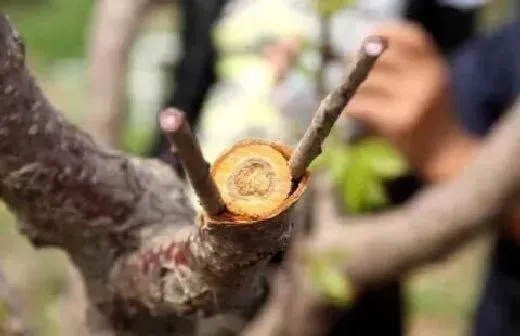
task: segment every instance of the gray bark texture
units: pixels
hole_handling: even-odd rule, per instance
[[[89,302],[89,326],[93,334],[104,331],[120,336],[142,336],[191,335],[200,332],[204,316],[221,317],[239,329],[265,299],[265,271],[269,257],[288,246],[295,224],[304,220],[296,209],[303,204],[297,200],[272,220],[235,225],[220,220],[204,222],[188,201],[183,181],[167,166],[154,160],[145,160],[101,147],[89,136],[67,121],[46,98],[25,65],[23,42],[3,14],[0,18],[0,196],[19,220],[20,231],[37,247],[57,247],[67,252],[84,278]],[[404,206],[388,213],[349,218],[346,226],[332,218],[328,223],[319,217],[317,226],[309,236],[300,236],[290,254],[287,277],[280,276],[279,286],[248,335],[267,335],[254,330],[281,330],[278,325],[288,326],[293,335],[322,335],[324,316],[328,302],[324,294],[309,286],[303,272],[302,253],[323,253],[340,250],[349,255],[340,265],[356,292],[400,276],[419,266],[439,260],[481,232],[493,228],[518,195],[520,184],[520,106],[516,104],[485,141],[475,161],[457,178],[424,191]]]
[[[57,247],[67,252],[83,276],[90,304],[89,325],[93,333],[107,329],[118,335],[187,335],[195,333],[198,318],[218,313],[228,313],[247,317],[265,297],[264,269],[270,256],[286,247],[292,227],[291,206],[281,220],[258,226],[254,224],[219,227],[201,225],[201,219],[192,208],[185,193],[185,185],[172,169],[155,160],[146,160],[102,148],[89,136],[67,121],[45,97],[24,62],[24,45],[5,15],[1,15],[0,23],[0,195],[19,221],[20,231],[37,247]]]

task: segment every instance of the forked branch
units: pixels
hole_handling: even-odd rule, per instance
[[[159,113],[159,124],[162,130],[174,149],[178,154],[184,165],[193,187],[206,213],[213,216],[217,215],[225,210],[225,204],[222,199],[220,193],[210,172],[210,166],[205,160],[197,140],[192,133],[186,117],[184,113],[174,108],[168,108]]]
[[[225,212],[218,216],[198,216],[188,202],[182,181],[165,165],[101,148],[88,136],[69,123],[44,96],[25,66],[22,42],[5,17],[0,15],[0,195],[19,220],[21,231],[37,246],[56,246],[67,252],[84,277],[91,307],[103,317],[101,322],[120,335],[152,335],[191,334],[194,330],[194,315],[237,311],[248,316],[263,300],[265,295],[263,277],[266,261],[275,253],[286,248],[295,222],[292,210],[305,189],[306,178],[302,179],[275,211],[261,218],[237,217]],[[347,250],[349,258],[341,265],[352,283],[361,289],[401,275],[412,269],[445,255],[483,230],[491,227],[520,188],[520,111],[516,107],[489,138],[476,162],[458,179],[425,192],[403,208],[390,213],[352,219],[348,226],[341,226],[312,238],[307,243],[307,250],[313,253],[333,249]],[[296,163],[293,178],[300,176],[310,161],[317,156],[323,139],[334,123],[329,121],[324,129],[317,128],[307,145],[299,145],[299,154],[291,156]],[[271,144],[252,144],[260,152],[269,147],[287,160],[292,153],[290,149]],[[303,291],[302,297],[310,298],[319,305],[325,302],[319,295],[309,296]],[[345,90],[336,103],[342,109],[349,91]],[[308,312],[303,312],[297,320],[302,328]],[[243,174],[241,181],[251,180],[260,170],[251,175]],[[305,308],[304,304],[294,304],[291,309]]]
[[[36,247],[54,246],[66,251],[83,275],[91,307],[102,319],[90,319],[92,332],[108,327],[120,335],[169,335],[173,329],[190,334],[195,326],[192,316],[230,311],[249,312],[260,303],[266,293],[262,273],[268,258],[285,247],[290,237],[293,199],[278,215],[258,221],[241,221],[238,226],[227,218],[202,218],[195,213],[184,191],[185,184],[169,167],[155,160],[145,160],[102,148],[87,135],[68,122],[45,97],[25,66],[22,42],[3,14],[0,23],[0,195],[19,220],[21,230]]]

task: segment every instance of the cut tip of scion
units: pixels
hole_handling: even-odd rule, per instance
[[[181,128],[185,121],[185,114],[181,111],[177,109],[173,108],[167,108],[160,112],[159,117],[159,125],[162,131],[169,133],[178,131]]]
[[[369,56],[376,57],[380,56],[387,48],[388,46],[388,39],[384,37],[380,36],[372,36],[367,38],[364,42],[361,50]]]

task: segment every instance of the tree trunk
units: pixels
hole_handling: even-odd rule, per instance
[[[226,312],[249,313],[265,296],[263,269],[267,261],[275,252],[284,249],[290,236],[292,204],[283,214],[283,218],[264,228],[257,221],[235,226],[212,227],[201,225],[186,196],[183,183],[170,168],[154,160],[145,160],[101,148],[87,135],[66,120],[45,97],[24,65],[24,46],[5,16],[0,16],[0,134],[0,195],[20,221],[20,230],[37,247],[54,246],[66,251],[83,275],[91,308],[90,325],[92,332],[109,328],[119,335],[158,335],[187,334],[194,331],[195,316]]]
[[[198,317],[224,313],[249,316],[265,298],[264,272],[268,259],[276,252],[286,248],[296,221],[301,221],[293,213],[306,186],[307,176],[296,182],[296,188],[285,208],[270,221],[261,220],[231,225],[216,221],[206,226],[187,201],[184,184],[171,169],[158,161],[141,159],[101,148],[90,137],[68,122],[43,95],[24,63],[24,45],[3,14],[0,19],[0,195],[20,222],[20,230],[36,247],[55,246],[67,252],[84,277],[90,306],[90,327],[93,334],[105,328],[118,335],[185,335],[195,332]],[[423,192],[405,206],[389,213],[349,219],[349,225],[328,226],[299,241],[290,259],[293,276],[289,298],[298,298],[298,302],[281,300],[285,318],[276,322],[288,325],[300,336],[316,330],[310,325],[328,304],[326,296],[307,283],[302,253],[346,252],[348,257],[338,262],[357,292],[403,275],[412,269],[441,258],[486,229],[493,227],[520,189],[520,105],[516,105],[485,142],[475,162],[459,178]],[[325,120],[324,111],[341,109],[336,92],[322,102],[317,118]],[[323,141],[324,134],[303,138]],[[310,130],[319,129],[315,119]],[[331,130],[321,124],[322,132]]]

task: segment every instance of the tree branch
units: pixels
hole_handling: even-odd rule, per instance
[[[486,229],[494,228],[503,221],[498,220],[513,203],[520,189],[520,163],[517,159],[520,154],[520,103],[517,102],[506,116],[499,123],[485,141],[476,158],[463,172],[460,176],[451,181],[425,190],[400,209],[385,214],[349,220],[348,225],[338,227],[336,232],[325,233],[310,245],[311,250],[343,245],[349,252],[349,259],[346,266],[350,279],[358,287],[363,287],[394,279],[419,266],[436,261],[445,256]],[[338,235],[342,237],[341,242],[337,239]]]
[[[183,163],[195,192],[199,198],[206,213],[210,215],[217,215],[226,209],[225,203],[222,199],[216,184],[210,172],[210,166],[205,160],[199,145],[191,131],[190,127],[184,113],[174,108],[166,108],[159,115],[159,124],[166,137],[174,147]]]
[[[500,217],[505,214],[520,191],[520,161],[516,159],[520,156],[520,103],[517,103],[510,112],[499,124],[485,142],[476,159],[460,176],[449,182],[425,190],[404,206],[396,210],[376,215],[350,217],[346,223],[337,222],[332,226],[308,238],[304,253],[316,254],[333,251],[344,251],[348,257],[339,266],[344,268],[349,281],[356,289],[361,290],[393,280],[404,275],[418,267],[438,261],[486,230],[494,228],[501,222]],[[293,335],[315,336],[325,334],[323,319],[317,323],[316,316],[325,317],[321,312],[326,311],[329,306],[327,299],[306,283],[297,288],[290,288],[299,298],[299,304],[291,306],[292,312],[287,313],[291,320],[285,319]],[[270,324],[272,320],[267,315],[258,317],[255,325]],[[302,260],[293,269],[295,277],[303,277]],[[319,331],[312,326],[314,320],[320,327]],[[272,304],[276,305],[278,300],[272,299]],[[269,311],[277,309],[270,306]],[[308,321],[307,325],[300,322]]]
[[[212,314],[225,311],[249,312],[264,299],[262,272],[269,256],[286,247],[293,225],[293,207],[305,189],[305,180],[298,185],[283,211],[268,220],[238,223],[227,217],[203,218],[201,223],[187,200],[182,183],[172,170],[157,161],[144,160],[102,149],[88,136],[66,121],[46,99],[25,67],[22,42],[5,17],[0,16],[0,195],[21,222],[21,230],[37,246],[57,246],[67,251],[84,276],[90,301],[95,309],[107,319],[103,321],[120,335],[168,335],[175,331],[184,334],[193,331],[193,320],[181,318],[195,313]],[[401,209],[382,215],[351,219],[348,226],[339,226],[317,235],[307,242],[306,250],[315,253],[329,249],[347,250],[349,257],[343,265],[351,282],[360,289],[397,277],[418,266],[438,259],[493,224],[520,188],[520,112],[517,106],[491,136],[473,165],[458,179],[425,192]],[[317,295],[306,295],[312,307],[321,307],[325,299]],[[305,315],[295,313],[302,328],[300,335],[305,335]],[[298,303],[290,309],[303,309],[306,305]]]
[[[291,174],[293,179],[297,180],[304,175],[307,168],[316,157],[321,154],[323,141],[328,137],[332,128],[346,106],[361,84],[367,77],[376,61],[387,48],[388,41],[384,38],[375,36],[367,39],[363,42],[360,52],[359,59],[346,79],[341,85],[337,87],[321,102],[317,112],[313,118],[304,135],[298,144],[290,160]]]
[[[154,0],[98,0],[95,5],[90,36],[89,49],[89,86],[87,95],[88,99],[84,127],[97,141],[114,148],[118,148],[125,110],[127,71],[129,53],[139,29],[139,24],[144,15],[154,2]]]
[[[4,15],[0,18],[0,195],[20,221],[20,229],[37,247],[56,246],[67,252],[84,277],[92,314],[90,329],[94,333],[100,329],[111,328],[119,335],[168,335],[175,331],[185,335],[194,331],[194,315],[230,311],[248,314],[262,301],[265,294],[263,271],[269,258],[286,247],[293,224],[293,206],[305,189],[305,178],[296,188],[279,213],[261,221],[235,221],[227,216],[206,218],[197,216],[185,195],[183,182],[166,165],[154,160],[144,160],[99,147],[90,137],[68,122],[45,97],[24,65],[23,45]]]

